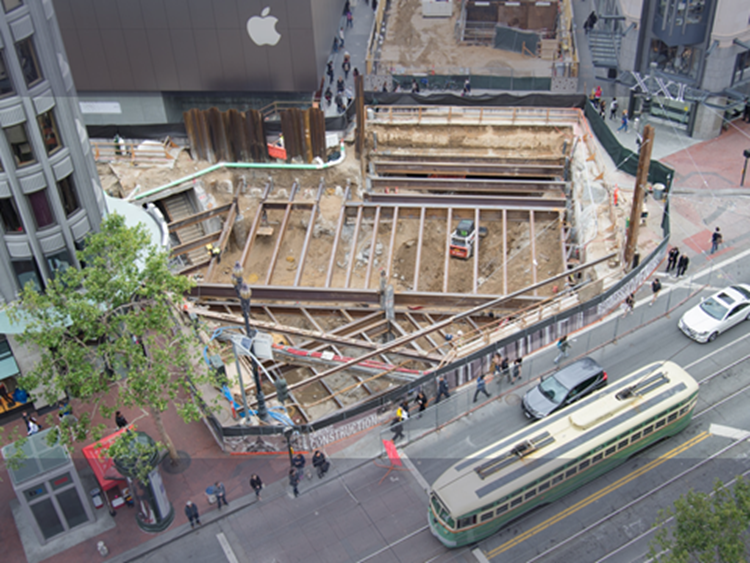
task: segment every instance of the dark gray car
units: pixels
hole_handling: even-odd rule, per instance
[[[522,403],[523,412],[529,419],[540,419],[561,408],[599,389],[607,384],[607,375],[603,368],[592,358],[586,357],[571,364],[544,379],[534,388],[528,391],[524,397]]]

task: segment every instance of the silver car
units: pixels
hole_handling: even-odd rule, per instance
[[[694,340],[701,343],[712,342],[721,333],[745,320],[750,318],[750,286],[743,284],[737,284],[723,289],[689,310],[683,315],[678,324],[681,331]]]

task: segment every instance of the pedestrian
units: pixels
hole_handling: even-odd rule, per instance
[[[606,114],[606,101],[603,99],[601,99],[599,105],[599,113],[601,118],[604,119]]]
[[[403,420],[400,414],[401,411],[400,408],[391,423],[391,430],[394,435],[392,439],[394,443],[400,438],[404,438],[403,429]]]
[[[328,470],[330,466],[330,464],[323,453],[319,450],[315,450],[312,460],[312,464],[317,470],[318,477],[322,478]]]
[[[711,240],[712,244],[710,254],[715,253],[718,249],[719,245],[723,242],[723,237],[720,231],[720,227],[716,227]]]
[[[298,453],[293,457],[292,461],[292,465],[295,469],[298,477],[301,481],[304,475],[304,469],[306,462],[304,455],[302,453]]]
[[[40,427],[37,423],[32,420],[28,420],[27,425],[27,432],[28,436],[30,436],[39,432],[40,431]]]
[[[256,474],[252,474],[249,483],[256,495],[257,500],[261,500],[261,491],[263,487],[263,483],[260,477]]]
[[[334,37],[333,44],[333,52],[336,53],[339,51],[339,42],[338,37]]]
[[[598,103],[602,96],[602,89],[600,85],[598,85],[595,90],[594,97],[597,107],[599,106],[599,103]],[[596,17],[595,15],[594,13],[594,17]]]
[[[652,294],[652,298],[649,306],[652,306],[656,300],[660,291],[662,287],[661,283],[659,278],[655,277],[651,284]]]
[[[682,254],[679,259],[677,267],[677,278],[685,274],[689,264],[689,259],[686,254]]]
[[[326,101],[328,106],[330,106],[333,98],[333,95],[331,90],[329,85],[329,87],[327,87],[325,93],[324,92],[324,97]]]
[[[509,382],[511,382],[510,377],[510,372],[509,361],[507,357],[503,357],[501,361],[500,367],[501,369],[502,378],[507,378]]]
[[[357,77],[361,74],[356,66],[353,70],[352,74],[353,76],[353,78],[356,82]]]
[[[438,390],[435,402],[437,404],[440,400],[443,395],[447,398],[450,397],[447,380],[446,380],[445,376],[441,376],[438,381]]]
[[[345,80],[348,79],[348,75],[351,69],[351,63],[349,59],[347,58],[346,57],[342,63],[342,69],[344,73],[344,76]]]
[[[344,26],[340,27],[338,35],[339,35],[339,48],[344,48],[345,42],[345,35]]]
[[[215,482],[214,489],[214,493],[216,497],[217,501],[217,508],[221,510],[222,502],[228,507],[228,503],[226,499],[226,492],[225,487],[222,482]]]
[[[623,319],[629,314],[633,312],[634,308],[635,301],[635,297],[634,293],[630,293],[626,298],[623,304],[624,311],[623,314]]]
[[[345,2],[344,9],[343,13],[345,14],[351,11],[351,7],[350,0],[346,0]]]
[[[497,377],[501,377],[501,372],[502,354],[496,352],[493,356],[492,361],[493,371],[493,375]]]
[[[353,15],[350,9],[346,14],[346,23],[348,28],[353,28]]]
[[[465,80],[462,93],[462,96],[469,95],[471,94],[471,86],[470,79],[468,76]]]
[[[567,335],[563,335],[557,342],[557,347],[559,351],[558,354],[554,360],[554,363],[557,364],[563,357],[567,358],[569,354],[568,355],[568,351],[570,347],[570,343],[568,342]]]
[[[621,124],[619,128],[617,130],[618,132],[624,129],[624,130],[627,134],[628,128],[628,117],[627,110],[623,110],[621,120]]]
[[[193,529],[195,524],[201,525],[199,517],[199,512],[197,507],[191,500],[187,500],[185,508],[185,513],[190,523],[191,529]]]
[[[516,380],[521,378],[521,365],[523,360],[520,356],[514,360],[512,370],[512,376],[511,383],[514,383]]]
[[[420,88],[418,82],[415,80],[417,79],[412,79],[411,92],[414,93],[418,93],[420,92]]]
[[[289,484],[292,488],[295,498],[299,496],[298,487],[300,480],[294,468],[290,468],[289,473]]]
[[[115,420],[117,427],[121,429],[125,427],[129,424],[128,423],[126,419],[118,409],[115,414]]]
[[[333,62],[329,60],[326,65],[326,72],[329,78],[329,83],[333,83],[334,79],[334,75]]]
[[[745,99],[745,103],[743,111],[743,121],[746,122],[750,123],[750,97],[746,97]]]
[[[337,80],[336,87],[337,93],[343,93],[345,89],[344,77],[339,76]]]
[[[27,428],[27,431],[30,435],[39,431],[44,427],[38,422],[37,417],[32,414],[28,414],[25,412],[21,414]],[[36,427],[36,432],[30,432],[32,424]]]
[[[421,417],[423,415],[421,413],[427,408],[428,400],[424,392],[420,389],[416,396],[414,401],[419,407],[418,413],[418,417]]]
[[[678,247],[675,246],[670,249],[668,253],[668,260],[666,270],[666,272],[670,272],[674,268],[676,268],[678,259],[680,254]]]
[[[615,120],[617,115],[618,106],[618,102],[616,98],[613,98],[613,99],[610,105],[610,120]]]
[[[476,402],[480,392],[486,394],[487,398],[491,398],[491,396],[486,389],[485,374],[480,374],[476,381],[476,388],[473,400],[473,402]]]
[[[406,418],[409,418],[410,412],[409,407],[409,403],[408,398],[404,397],[404,398],[399,405],[399,406],[405,414]]]

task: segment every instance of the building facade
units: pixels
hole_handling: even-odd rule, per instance
[[[0,227],[3,233],[0,248],[0,303],[8,303],[16,299],[23,287],[29,283],[41,289],[61,269],[79,266],[75,253],[87,234],[97,230],[106,211],[106,206],[77,98],[73,80],[51,0],[0,0],[0,169]],[[5,319],[0,324],[0,383],[11,396],[15,390],[15,377],[25,365],[12,338]],[[0,412],[12,406],[8,400],[2,400]]]

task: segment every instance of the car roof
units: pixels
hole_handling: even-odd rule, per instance
[[[555,379],[567,388],[571,388],[578,384],[604,370],[596,361],[589,357],[586,357],[563,368],[554,374]]]

